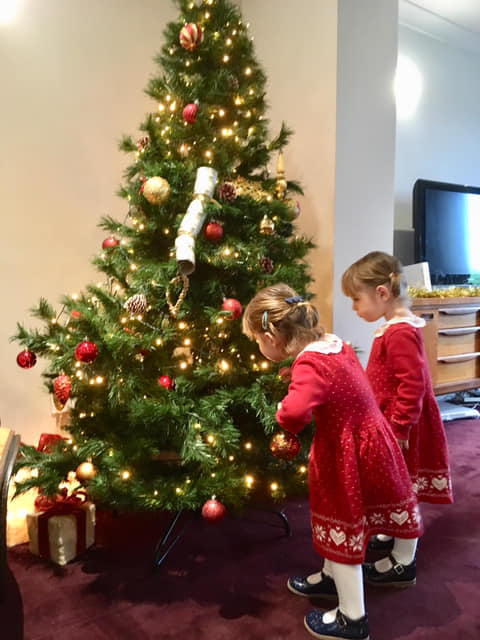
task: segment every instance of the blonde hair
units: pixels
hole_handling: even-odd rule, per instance
[[[380,285],[388,286],[394,298],[399,298],[408,303],[408,287],[401,262],[394,256],[378,251],[374,251],[367,254],[352,264],[344,273],[342,277],[342,290],[345,295],[349,297],[354,297],[358,294],[359,290],[366,287],[375,288]]]
[[[319,313],[313,304],[304,300],[290,287],[282,282],[260,290],[248,304],[243,314],[242,327],[244,333],[251,339],[267,331],[284,341],[286,354],[294,355],[307,344],[321,338],[324,334],[324,329],[319,324]]]

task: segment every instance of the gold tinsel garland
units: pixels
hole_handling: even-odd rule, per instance
[[[430,290],[424,288],[410,287],[408,289],[408,294],[410,298],[446,298],[469,297],[480,297],[480,286],[466,286],[462,287],[442,288]]]

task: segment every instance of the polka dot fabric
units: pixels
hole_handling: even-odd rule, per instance
[[[408,439],[409,447],[404,453],[411,479],[419,501],[434,503],[449,503],[453,502],[447,440],[443,424],[432,386],[421,331],[407,322],[395,322],[382,328],[374,341],[367,367],[367,375],[381,410],[391,425],[396,436],[401,439]]]
[[[310,451],[309,476],[312,531],[314,547],[319,554],[333,561],[349,564],[358,564],[364,562],[366,546],[371,535],[379,533],[406,538],[416,538],[422,534],[422,525],[415,496],[403,456],[392,430],[380,411],[365,374],[352,348],[346,344],[329,352],[320,342],[309,345],[297,358],[292,367],[292,381],[277,413],[277,420],[282,427],[295,434],[301,431],[315,417],[316,428]]]

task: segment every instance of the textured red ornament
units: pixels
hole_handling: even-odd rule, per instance
[[[36,354],[26,349],[18,354],[16,359],[17,363],[21,368],[28,369],[32,367],[36,364],[37,359]]]
[[[223,236],[223,226],[215,221],[211,221],[205,226],[204,234],[205,238],[211,242],[216,243],[220,242]]]
[[[163,387],[171,391],[174,387],[174,383],[171,377],[167,375],[162,375],[158,380],[158,384]]]
[[[187,23],[181,30],[179,36],[180,45],[187,50],[192,51],[202,42],[203,38],[203,33],[202,28],[198,25],[194,23]]]
[[[113,248],[119,245],[119,240],[116,238],[112,236],[105,238],[102,244],[102,248],[105,249],[109,248]]]
[[[71,380],[69,376],[64,374],[60,374],[54,381],[53,384],[54,393],[57,399],[64,405],[67,401],[70,395],[71,389]]]
[[[80,361],[85,363],[89,363],[94,361],[98,354],[98,348],[96,344],[87,340],[82,341],[84,342],[79,343],[75,349],[75,355],[76,359]]]
[[[222,310],[231,312],[231,319],[237,319],[241,316],[243,309],[241,303],[237,300],[233,298],[225,299],[222,305]]]
[[[206,521],[213,522],[219,522],[225,517],[226,513],[226,507],[214,497],[205,503],[202,508],[202,516]]]
[[[279,432],[273,436],[270,442],[270,449],[273,455],[278,458],[284,460],[291,460],[296,457],[300,449],[300,442],[297,436],[288,432]]]
[[[189,103],[191,104],[187,104],[183,110],[183,118],[186,123],[191,124],[195,123],[196,119],[196,115],[198,110],[198,106],[194,103]]]

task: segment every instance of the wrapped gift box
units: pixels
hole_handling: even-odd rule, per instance
[[[67,504],[63,503],[55,504],[49,510],[27,514],[27,527],[29,538],[29,548],[32,553],[49,559],[56,564],[63,566],[73,559],[81,552],[93,545],[95,537],[95,505],[89,501],[78,504]]]

